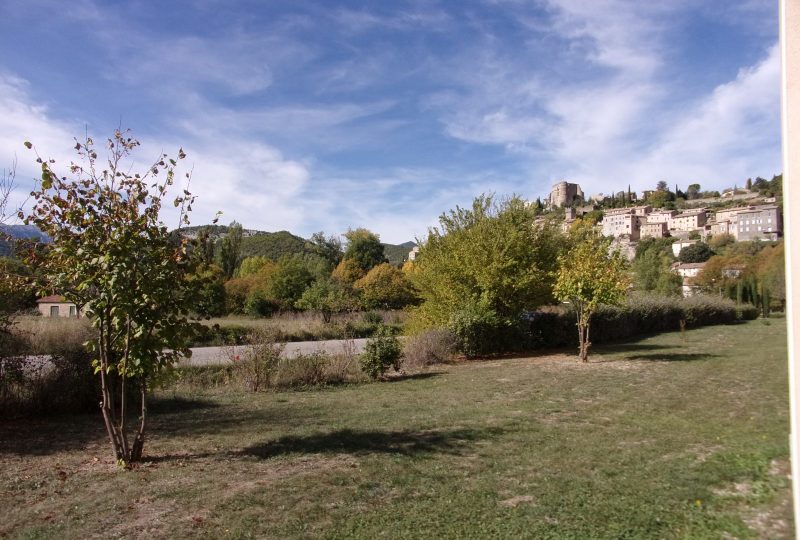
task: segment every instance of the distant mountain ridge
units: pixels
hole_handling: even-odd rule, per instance
[[[285,255],[308,253],[312,252],[309,247],[309,241],[288,231],[270,232],[244,228],[242,242],[242,257],[261,256],[276,260]],[[1,231],[16,239],[28,239],[35,238],[44,242],[51,242],[50,237],[32,225],[6,225],[0,227]],[[409,251],[417,244],[411,240],[400,244],[383,243],[385,255],[390,263],[397,265],[402,264],[407,259]],[[227,234],[229,227],[224,225],[204,225],[181,228],[181,233],[188,237],[196,237],[200,230],[209,229],[213,238],[222,238]],[[0,240],[0,256],[8,256],[11,252],[11,248],[5,240]]]
[[[41,231],[36,227],[32,225],[23,225],[0,225],[0,232],[4,233],[2,238],[0,238],[0,256],[10,256],[13,250],[8,240],[4,239],[6,234],[13,239],[36,239],[39,241],[47,243],[51,241],[50,237]]]
[[[0,230],[13,238],[22,239],[28,239],[35,238],[41,241],[48,242],[50,241],[50,237],[41,231],[34,225],[24,225],[21,224],[17,225],[0,225]]]
[[[242,250],[242,256],[246,257],[255,256],[261,256],[276,260],[285,255],[299,254],[312,252],[308,246],[310,241],[286,231],[269,232],[251,229],[243,229]],[[407,259],[409,251],[417,244],[411,240],[398,245],[383,243],[384,251],[388,261],[393,264],[401,264]],[[194,237],[203,229],[209,229],[213,238],[221,238],[227,234],[229,227],[224,225],[207,225],[186,227],[181,229],[183,234],[190,237]]]

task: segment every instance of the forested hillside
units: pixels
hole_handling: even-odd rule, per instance
[[[287,231],[279,231],[277,232],[259,232],[251,236],[242,238],[241,253],[243,257],[258,256],[262,256],[274,260],[278,260],[281,256],[309,252],[306,247],[307,241],[299,236],[294,235]]]
[[[242,240],[241,251],[242,257],[262,256],[277,261],[281,256],[302,253],[314,253],[309,247],[309,241],[288,231],[269,232],[245,229]],[[407,259],[409,251],[416,245],[412,240],[399,245],[383,243],[386,259],[392,264],[399,265]],[[202,230],[208,230],[213,238],[218,239],[227,234],[229,227],[224,225],[209,225],[207,226],[195,226],[184,228],[183,231],[192,235],[198,234]]]

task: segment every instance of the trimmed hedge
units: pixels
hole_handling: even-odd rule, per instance
[[[288,332],[277,329],[276,340],[282,342],[293,342],[359,338],[368,338],[373,336],[381,325],[373,322],[361,322],[353,323],[348,321],[344,323],[332,323],[313,331],[299,330]],[[190,345],[192,347],[233,345],[241,345],[246,343],[246,337],[253,331],[253,327],[241,325],[231,325],[225,326],[216,325],[205,327],[201,335],[194,339]],[[397,334],[401,331],[403,325],[397,324],[388,324]]]
[[[709,296],[698,296],[685,298],[633,296],[621,307],[603,306],[592,316],[589,339],[594,345],[627,339],[638,335],[679,330],[682,320],[687,328],[721,324],[731,324],[741,320],[752,320],[758,316],[758,310],[751,305],[738,306],[732,301]],[[518,320],[510,320],[484,314],[480,316],[461,314],[454,316],[449,329],[458,337],[460,350],[469,357],[496,353],[519,352],[553,348],[577,347],[576,315],[571,309],[562,307],[551,307],[522,314]]]

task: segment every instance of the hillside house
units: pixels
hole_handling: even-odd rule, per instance
[[[80,318],[82,314],[75,304],[66,300],[63,296],[57,295],[50,295],[37,300],[37,306],[40,313],[43,317],[67,317]]]
[[[735,222],[737,218],[736,217],[740,212],[751,209],[756,208],[753,206],[746,206],[744,207],[739,207],[731,208],[720,210],[715,213],[715,219],[717,222],[726,221]]]
[[[735,223],[727,219],[721,221],[717,220],[706,224],[704,233],[706,237],[711,236],[718,236],[724,234],[729,234],[734,235],[734,230],[736,227]]]
[[[622,236],[627,236],[630,240],[635,241],[639,239],[641,226],[646,220],[645,208],[649,207],[626,208],[610,209],[605,212],[602,222],[602,235],[616,238]]]
[[[641,225],[640,234],[641,239],[650,238],[662,238],[669,235],[668,226],[666,222],[660,222],[652,223],[648,222]]]
[[[698,209],[694,210],[690,210],[673,216],[669,219],[668,226],[670,230],[676,230],[689,232],[703,228],[707,220],[707,213],[706,209]]]
[[[664,223],[669,224],[669,222],[678,212],[674,210],[657,210],[650,212],[647,216],[647,223]]]
[[[782,231],[782,227],[780,211],[778,207],[773,205],[759,206],[753,207],[743,210],[736,215],[737,218],[736,231],[734,235],[738,241],[763,240],[777,240]]]

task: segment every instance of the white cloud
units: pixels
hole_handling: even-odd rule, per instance
[[[27,194],[34,188],[34,180],[40,178],[41,170],[35,160],[37,155],[24,147],[23,142],[28,141],[34,144],[43,159],[53,158],[60,164],[68,164],[74,155],[71,149],[74,145],[75,127],[81,123],[56,120],[50,115],[48,107],[33,102],[28,95],[29,85],[27,81],[11,74],[0,74],[0,161],[0,169],[9,170],[16,160],[16,187],[11,196],[9,208],[18,208],[27,198]]]
[[[574,46],[592,62],[618,70],[623,74],[640,77],[653,72],[660,64],[660,58],[656,51],[660,42],[660,30],[654,11],[658,14],[669,9],[648,3],[628,2],[613,0],[596,0],[589,3],[579,0],[550,0],[549,4],[554,13],[553,22],[555,30],[563,36],[572,41]],[[585,39],[586,43],[579,43]]]
[[[503,3],[530,32],[533,40],[538,35],[565,41],[546,65],[573,65],[573,73],[548,77],[535,55],[505,55],[489,38],[480,43],[481,52],[468,51],[458,77],[462,91],[439,94],[427,103],[440,117],[447,135],[466,141],[502,145],[513,154],[508,159],[529,155],[531,174],[537,177],[543,194],[549,187],[549,181],[564,177],[582,183],[585,191],[596,192],[624,189],[629,184],[640,190],[661,179],[682,185],[698,181],[708,188],[719,188],[743,181],[748,176],[773,174],[780,158],[777,152],[779,67],[778,50],[773,47],[764,61],[741,70],[735,79],[719,85],[710,94],[678,99],[672,93],[665,60],[673,49],[666,24],[684,4],[629,3],[610,0],[588,3],[575,0],[551,0],[546,4],[551,16],[548,24],[529,16],[527,4]]]
[[[164,140],[142,132],[131,133],[143,143],[133,156],[133,170],[144,170],[163,152],[174,155],[182,144],[188,155],[186,166],[195,165],[191,189],[198,197],[193,220],[199,223],[208,223],[217,211],[223,211],[225,217],[269,229],[278,229],[301,226],[304,218],[296,200],[309,180],[309,171],[304,163],[284,158],[280,151],[269,145],[242,137],[231,137],[223,131],[198,131],[194,134],[174,135],[182,141]],[[75,135],[83,132],[79,122],[64,121],[49,114],[46,107],[35,103],[30,96],[27,82],[11,75],[0,76],[0,148],[4,152],[2,168],[9,167],[17,153],[17,188],[11,205],[17,205],[33,187],[33,178],[38,177],[35,155],[22,146],[25,140],[33,142],[43,158],[54,158],[56,171],[64,171],[75,156],[73,149]],[[169,224],[177,223],[174,212],[166,205],[164,220]],[[104,140],[104,134],[90,133],[97,140]]]

